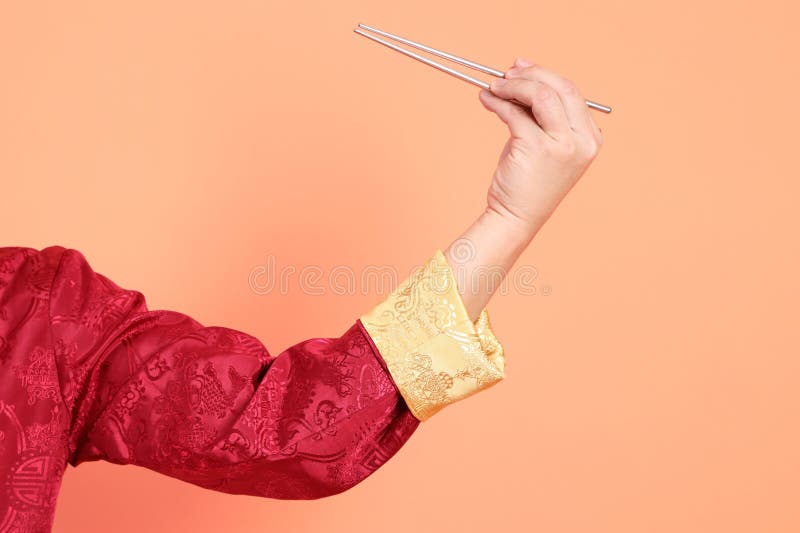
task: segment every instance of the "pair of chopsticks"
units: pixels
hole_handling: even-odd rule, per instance
[[[359,23],[359,27],[427,52],[450,60],[491,75],[501,78],[505,76],[504,72],[433,48]],[[357,28],[353,30],[359,34],[449,74],[487,90],[491,89],[489,84],[441,64],[367,33]],[[607,113],[611,113],[611,108],[607,106],[586,100],[586,104],[591,108]],[[527,108],[527,104],[514,100],[510,100]]]

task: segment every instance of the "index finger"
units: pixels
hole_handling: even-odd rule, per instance
[[[523,77],[529,79],[541,81],[548,84],[556,90],[561,98],[571,126],[576,132],[596,137],[600,134],[599,129],[593,120],[585,99],[573,82],[554,72],[538,64],[534,64],[525,60],[518,58],[515,62],[516,67],[510,72],[510,77]],[[505,76],[509,78],[509,73]]]
[[[556,141],[564,140],[574,134],[569,127],[569,122],[563,104],[556,90],[543,81],[529,79],[522,77],[513,78],[501,78],[495,79],[490,86],[491,91],[502,98],[513,99],[525,105],[532,113],[534,119],[545,133]]]

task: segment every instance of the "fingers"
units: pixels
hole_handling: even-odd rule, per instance
[[[564,106],[557,92],[546,83],[540,81],[521,78],[498,78],[491,83],[490,90],[497,96],[504,99],[514,99],[530,107],[536,121],[544,132],[555,140],[560,140],[566,138],[572,134]]]
[[[530,113],[521,106],[504,99],[493,94],[487,90],[481,90],[479,94],[480,100],[487,109],[494,112],[508,126],[511,136],[521,138],[540,138],[546,135],[531,117]]]
[[[554,89],[558,94],[563,104],[570,125],[577,133],[592,136],[599,144],[601,135],[600,130],[594,121],[584,98],[574,83],[560,75],[545,68],[518,57],[515,62],[515,67],[506,72],[506,78],[520,78],[545,83]]]

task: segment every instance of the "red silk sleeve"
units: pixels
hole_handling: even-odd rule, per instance
[[[473,323],[460,297],[454,273],[440,250],[339,337],[304,340],[273,357],[255,337],[233,329],[203,325],[180,312],[148,309],[141,292],[125,289],[93,270],[81,252],[54,245],[41,250],[25,247],[0,247],[0,531],[49,531],[64,468],[92,460],[137,465],[213,490],[283,499],[314,499],[342,492],[365,479],[393,456],[421,424],[442,409],[499,383],[505,376],[505,353],[490,325],[487,309]]]
[[[49,305],[52,337],[63,402],[71,422],[66,460],[74,466],[90,459],[137,465],[216,491],[286,499],[314,499],[342,492],[365,479],[397,452],[420,425],[402,398],[381,355],[359,319],[339,338],[316,338],[297,343],[273,357],[255,337],[226,327],[204,326],[182,312],[149,309],[141,292],[124,289],[93,269],[78,250],[64,249],[53,277]]]

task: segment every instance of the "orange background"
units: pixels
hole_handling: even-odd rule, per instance
[[[67,471],[58,504],[55,532],[197,531],[407,531],[677,532],[800,532],[800,355],[797,137],[800,82],[795,1],[558,2],[248,2],[4,2],[0,8],[0,221],[4,245],[65,245],[82,251],[97,271],[146,295],[150,308],[178,309],[209,325],[233,327],[257,335],[274,354],[307,337],[338,336],[382,294],[255,294],[248,286],[248,273],[271,253],[279,266],[393,265],[402,273],[445,246],[478,215],[507,130],[478,100],[478,89],[351,32],[359,21],[506,70],[517,55],[540,63],[577,82],[585,97],[614,107],[611,115],[594,112],[606,142],[598,158],[519,261],[538,269],[537,295],[499,294],[489,303],[494,325],[508,352],[506,381],[434,416],[384,467],[347,493],[316,501],[280,501],[215,493],[139,468],[92,462]]]

